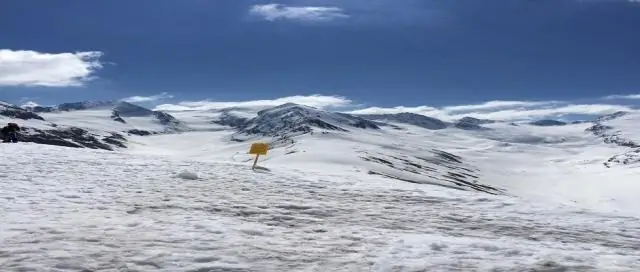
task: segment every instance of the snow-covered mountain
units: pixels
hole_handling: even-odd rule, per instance
[[[383,122],[399,123],[412,125],[432,130],[438,130],[447,128],[448,124],[445,122],[436,118],[430,117],[424,115],[412,113],[404,112],[403,113],[391,114],[372,114],[358,115],[361,117],[366,119],[382,121]]]
[[[85,101],[81,102],[66,103],[55,106],[28,109],[40,114],[40,115],[53,123],[85,128],[98,131],[107,131],[127,134],[146,135],[161,133],[172,133],[190,130],[188,126],[170,114],[160,111],[153,111],[137,105],[122,101]]]
[[[126,147],[126,138],[119,133],[100,130],[96,131],[90,131],[84,128],[73,126],[60,125],[50,122],[41,116],[35,113],[5,102],[0,102],[0,118],[3,122],[3,126],[10,122],[18,123],[21,128],[20,135],[20,140],[26,142],[31,142],[40,144],[55,145],[70,147],[100,149],[112,150]]]
[[[6,118],[12,118],[26,120],[34,119],[39,120],[44,120],[44,118],[43,118],[37,114],[30,112],[27,111],[21,108],[11,104],[4,102],[0,101],[0,115],[5,117]]]
[[[114,106],[114,105],[119,102],[115,101],[81,101],[77,102],[64,103],[59,105],[53,106],[34,106],[36,107],[25,106],[24,109],[38,113],[50,112],[71,111],[90,109],[105,108],[110,108]]]
[[[300,105],[292,103],[288,103],[275,107],[259,111],[256,117],[250,119],[236,127],[239,134],[281,137],[290,137],[315,131],[337,131],[346,132],[356,129],[372,129],[376,130],[381,129],[373,122],[363,118],[347,114],[341,113],[323,111],[312,107]]]

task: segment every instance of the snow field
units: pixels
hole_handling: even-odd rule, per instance
[[[68,148],[21,143],[0,145],[0,153],[11,154],[11,160],[0,160],[3,171],[0,175],[0,271],[321,271],[546,271],[638,271],[640,267],[640,218],[591,212],[551,203],[534,203],[506,196],[495,196],[385,180],[390,186],[362,186],[367,183],[380,183],[384,180],[349,172],[307,171],[267,166],[270,171],[254,172],[247,163],[224,163],[151,154],[135,154]],[[176,176],[182,170],[198,173],[198,180],[182,179]]]

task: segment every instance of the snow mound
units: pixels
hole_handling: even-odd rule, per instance
[[[195,180],[199,179],[199,175],[195,172],[188,170],[181,170],[177,175],[178,178],[189,180]]]

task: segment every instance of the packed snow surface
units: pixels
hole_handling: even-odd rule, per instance
[[[0,153],[10,154],[11,160],[1,160],[0,271],[637,271],[640,267],[640,219],[636,217],[594,212],[561,205],[531,202],[508,196],[498,196],[409,183],[392,183],[383,179],[354,174],[318,170],[268,169],[253,172],[247,163],[225,163],[157,155],[145,155],[58,147],[24,143],[0,145]],[[198,180],[182,179],[176,175],[182,170],[200,174]]]

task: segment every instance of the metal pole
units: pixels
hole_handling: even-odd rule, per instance
[[[255,169],[258,159],[260,155],[258,154],[257,153],[253,164],[252,169]]]

